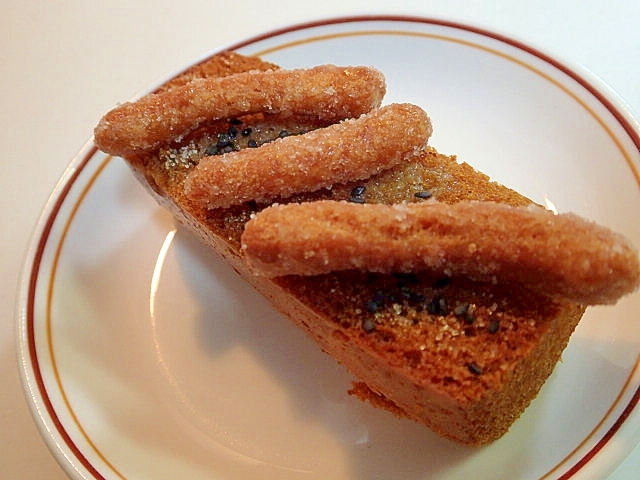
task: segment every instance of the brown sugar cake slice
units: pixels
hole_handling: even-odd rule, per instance
[[[439,277],[427,272],[395,274],[370,273],[357,271],[333,272],[309,277],[289,276],[270,278],[253,275],[243,257],[240,241],[246,221],[271,203],[246,202],[236,206],[209,210],[190,200],[184,193],[184,179],[203,156],[246,147],[254,147],[283,135],[293,135],[327,125],[313,118],[253,115],[206,123],[177,142],[167,144],[152,153],[129,154],[126,159],[136,175],[162,205],[229,263],[279,310],[312,337],[356,378],[352,393],[394,413],[424,423],[440,435],[468,445],[482,445],[501,437],[529,404],[553,370],[585,309],[583,305],[534,293],[519,285],[471,281],[463,277]],[[428,148],[410,160],[365,180],[353,181],[275,201],[279,203],[325,200],[378,203],[421,202],[430,197],[444,203],[474,200],[500,202],[517,206],[530,205],[528,198],[498,184],[466,164]],[[198,68],[217,75],[259,68],[269,69],[274,66],[233,54],[223,54],[211,59],[207,68]]]

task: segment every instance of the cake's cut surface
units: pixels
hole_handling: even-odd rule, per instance
[[[553,300],[516,285],[474,281],[456,277],[435,277],[430,273],[379,274],[356,271],[336,272],[310,277],[288,276],[271,279],[253,275],[243,259],[239,241],[245,225],[252,215],[270,204],[250,201],[237,206],[209,210],[189,200],[182,189],[187,175],[203,156],[246,147],[252,148],[281,135],[293,135],[326,125],[310,118],[283,118],[258,114],[205,124],[176,143],[166,145],[152,153],[130,155],[127,159],[137,176],[173,215],[233,265],[234,269],[270,300],[274,306],[302,328],[357,378],[352,394],[425,424],[443,436],[470,445],[483,445],[500,437],[528,405],[553,370],[585,308],[565,300]],[[530,205],[529,199],[494,182],[468,165],[429,148],[407,162],[362,181],[349,182],[275,201],[282,203],[326,199],[374,203],[421,202],[428,198],[451,204],[463,200],[495,201],[517,206]],[[207,71],[229,73],[247,68],[245,58],[227,54],[212,59]],[[252,59],[249,63],[252,69],[261,66]]]

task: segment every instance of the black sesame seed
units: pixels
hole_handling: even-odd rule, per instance
[[[434,299],[430,300],[432,301],[427,302],[426,307],[426,309],[428,313],[433,315],[437,314],[438,306],[438,302]]]
[[[385,301],[387,297],[386,297],[385,293],[381,291],[377,291],[374,296],[372,300],[382,305]]]
[[[425,297],[423,294],[413,292],[415,293],[412,293],[409,300],[416,303],[424,303],[425,299]]]
[[[419,191],[414,194],[415,197],[421,199],[428,199],[432,197],[433,196],[432,192],[428,191]]]
[[[376,302],[372,300],[371,300],[366,303],[366,308],[369,312],[374,313],[376,313],[379,309],[381,305]]]
[[[248,147],[253,148],[257,148],[258,146],[258,145],[256,141],[257,140],[251,139],[248,142]]]
[[[366,186],[362,185],[358,185],[352,190],[351,195],[354,196],[361,196],[365,193],[366,189]]]
[[[446,315],[448,312],[448,306],[446,301],[447,300],[437,294],[431,301],[427,303],[426,308],[428,313],[434,315]]]
[[[441,297],[438,302],[438,305],[440,313],[443,314],[443,315],[448,313],[448,307],[447,303],[445,299]]]
[[[381,291],[378,291],[374,294],[373,298],[366,303],[366,309],[372,313],[376,313],[384,305],[387,300],[387,296]]]
[[[387,300],[391,303],[397,303],[402,301],[402,294],[399,292],[390,292],[387,296]]]
[[[455,315],[459,317],[464,316],[467,314],[469,308],[469,304],[467,303],[463,303],[456,306],[453,311]]]
[[[222,133],[217,136],[218,141],[217,145],[218,149],[223,149],[228,146],[231,145],[231,141],[232,139],[228,134]]]
[[[281,138],[284,138],[290,135],[288,131],[286,130],[281,130],[278,136]]]
[[[400,289],[400,295],[403,299],[408,300],[410,300],[412,297],[412,292],[410,288],[406,286],[401,286]]]
[[[355,203],[365,203],[364,194],[366,190],[366,186],[360,185],[352,189],[351,193],[350,191],[349,201]]]
[[[470,372],[475,375],[479,375],[483,373],[483,372],[482,368],[475,363],[473,362],[471,362],[467,364],[467,367]]]
[[[238,135],[237,134],[238,131],[236,127],[233,126],[229,128],[227,133],[229,137],[234,138]]]
[[[364,330],[368,333],[374,330],[375,328],[375,322],[370,318],[365,318],[362,325]]]
[[[415,292],[408,287],[403,286],[400,290],[400,295],[401,299],[406,301],[418,303],[424,303],[425,299],[424,295]]]
[[[249,136],[252,132],[252,128],[248,127],[241,131],[241,135],[247,137],[245,136]]]
[[[219,154],[219,150],[217,146],[218,145],[209,145],[205,151],[205,154],[210,156],[211,155],[215,155]]]
[[[499,320],[495,319],[493,319],[489,324],[488,329],[489,333],[494,334],[499,330],[500,323]]]
[[[232,125],[241,125],[243,123],[242,120],[235,118],[233,118],[229,120],[229,123]]]

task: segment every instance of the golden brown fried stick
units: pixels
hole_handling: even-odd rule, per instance
[[[379,106],[386,91],[384,76],[378,71],[369,67],[340,67],[332,65],[324,65],[308,69],[255,71],[244,72],[218,78],[197,78],[188,83],[157,94],[149,94],[135,102],[125,103],[108,112],[101,120],[94,131],[95,141],[99,148],[107,153],[124,156],[131,153],[152,150],[163,144],[187,134],[205,121],[237,117],[246,114],[258,112],[299,115],[310,115],[331,123],[347,118],[356,117]]]
[[[247,223],[242,238],[242,247],[247,260],[257,271],[270,277],[290,274],[311,275],[346,269],[357,269],[381,272],[410,272],[428,270],[447,276],[465,276],[472,279],[525,284],[536,291],[586,304],[614,303],[618,298],[636,289],[640,281],[640,266],[637,250],[622,236],[570,213],[556,216],[540,207],[514,207],[491,202],[462,202],[451,205],[436,202],[390,205],[323,201],[298,204],[278,205],[265,209]]]
[[[431,123],[426,113],[419,107],[409,104],[392,104],[359,117],[300,135],[282,138],[253,149],[245,149],[235,152],[203,158],[189,174],[185,182],[185,193],[190,199],[207,208],[225,207],[251,200],[264,201],[308,191],[313,191],[339,183],[366,178],[403,161],[423,148],[432,132]]]

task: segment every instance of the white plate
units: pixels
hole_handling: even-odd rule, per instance
[[[561,362],[535,401],[504,438],[483,449],[470,449],[439,438],[425,428],[374,409],[346,395],[351,378],[230,270],[175,225],[139,186],[121,160],[103,156],[90,142],[72,163],[45,208],[26,262],[19,305],[19,340],[24,383],[36,419],[50,447],[70,475],[76,478],[230,479],[249,478],[387,479],[450,478],[592,478],[607,475],[640,440],[639,413],[640,294],[629,296],[614,307],[590,308],[574,334]],[[620,231],[640,246],[640,128],[613,94],[586,72],[571,68],[522,43],[473,27],[426,19],[369,17],[296,26],[242,42],[232,47],[291,68],[324,63],[376,65],[388,76],[387,102],[410,101],[425,107],[436,125],[432,145],[471,164],[539,202],[551,201],[561,211],[574,211]]]

